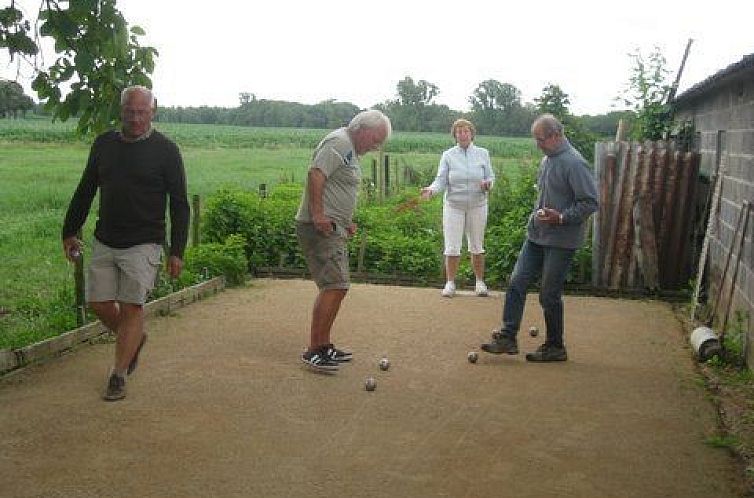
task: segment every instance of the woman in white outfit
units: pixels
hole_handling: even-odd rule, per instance
[[[488,296],[488,291],[484,281],[484,249],[483,245],[488,209],[488,193],[495,179],[488,151],[472,144],[476,131],[474,126],[469,120],[459,119],[452,124],[451,133],[458,144],[444,152],[439,163],[437,176],[430,186],[421,189],[422,198],[427,199],[440,192],[445,191],[443,209],[444,250],[447,281],[441,295],[451,298],[455,293],[455,279],[459,265],[463,235],[465,234],[473,268],[476,279],[475,292],[478,296]]]

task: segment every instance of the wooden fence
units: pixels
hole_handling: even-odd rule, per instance
[[[692,273],[692,248],[695,241],[691,233],[700,158],[698,152],[688,152],[672,141],[640,142],[599,142],[595,146],[595,173],[599,187],[600,207],[593,220],[592,283],[594,287],[615,290],[629,289],[672,290],[686,284]]]

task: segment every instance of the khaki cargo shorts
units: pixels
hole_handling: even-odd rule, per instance
[[[338,227],[329,236],[317,231],[313,223],[296,223],[296,230],[299,243],[313,279],[320,290],[341,289],[347,290],[350,286],[349,267],[349,260],[347,246],[347,236],[344,229]]]
[[[147,293],[154,288],[155,280],[161,261],[162,246],[158,244],[146,243],[123,249],[111,248],[94,239],[91,258],[88,269],[86,287],[86,298],[88,302],[95,302],[114,301],[135,304],[142,304],[146,302]]]

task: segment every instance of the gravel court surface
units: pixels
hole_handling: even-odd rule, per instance
[[[343,304],[334,328],[335,343],[353,350],[356,359],[333,376],[308,371],[297,358],[306,343],[315,287],[310,281],[263,279],[184,308],[172,316],[148,320],[149,339],[123,401],[108,404],[100,400],[114,344],[96,344],[0,378],[0,497],[206,496],[607,497],[732,497],[741,494],[739,471],[728,451],[703,444],[716,430],[715,410],[699,383],[682,331],[669,306],[658,302],[569,296],[565,297],[568,363],[530,364],[523,357],[543,340],[544,326],[536,294],[529,295],[517,356],[479,354],[479,362],[470,365],[465,356],[487,338],[500,319],[501,293],[482,299],[465,292],[453,299],[441,298],[439,290],[355,284]],[[378,382],[375,392],[364,391],[364,380],[371,376]],[[384,354],[391,360],[389,371],[381,371],[377,363]],[[540,337],[531,338],[526,331],[531,324],[540,327]]]

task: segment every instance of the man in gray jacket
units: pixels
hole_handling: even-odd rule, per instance
[[[593,175],[584,159],[565,137],[562,124],[552,115],[544,114],[534,121],[531,130],[537,145],[545,154],[538,172],[538,187],[539,193],[536,207],[530,216],[527,228],[527,236],[517,260],[506,295],[500,331],[493,332],[491,342],[480,345],[483,351],[495,354],[518,354],[517,335],[524,309],[527,289],[530,281],[541,274],[540,303],[543,309],[546,327],[546,340],[535,352],[526,354],[527,361],[544,362],[568,360],[563,338],[564,327],[562,294],[567,272],[575,252],[584,243],[585,223],[598,206],[597,193]]]

